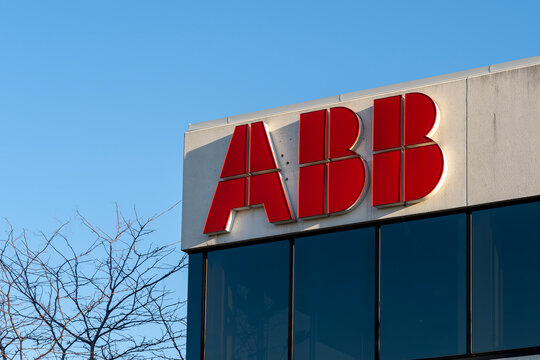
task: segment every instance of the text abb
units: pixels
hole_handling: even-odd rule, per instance
[[[422,200],[439,189],[445,179],[446,163],[443,150],[430,138],[437,130],[439,119],[439,109],[431,98],[422,93],[409,93],[375,100],[373,107],[371,190],[372,205],[378,207],[401,205]],[[344,107],[333,108],[300,114],[298,160],[299,166],[297,214],[298,218],[309,218],[342,213],[352,209],[359,201],[366,190],[367,169],[365,160],[354,151],[360,138],[361,123],[356,112]],[[230,231],[234,212],[256,206],[263,206],[269,222],[274,223],[290,222],[295,220],[280,172],[266,124],[261,122],[236,126],[233,133],[206,221],[203,233],[211,235]]]

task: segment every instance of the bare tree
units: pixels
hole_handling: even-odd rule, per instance
[[[27,301],[26,293],[36,290],[40,284],[37,282],[28,287],[23,285],[31,274],[40,266],[40,258],[48,249],[52,240],[56,237],[56,232],[49,238],[45,238],[44,244],[34,251],[28,246],[27,233],[23,231],[19,237],[15,238],[13,230],[10,225],[7,240],[2,241],[2,246],[0,252],[0,304],[2,315],[3,325],[0,329],[0,353],[3,359],[38,359],[43,358],[52,353],[55,346],[55,341],[47,341],[47,334],[43,332],[44,321],[34,310],[32,304]],[[63,224],[58,230],[62,230]]]
[[[170,279],[187,266],[186,257],[179,252],[177,244],[171,243],[156,245],[149,240],[154,231],[150,227],[161,214],[145,219],[135,214],[133,221],[124,217],[116,208],[116,230],[110,235],[94,225],[79,213],[77,217],[89,232],[91,239],[81,251],[66,235],[65,224],[49,237],[42,234],[41,245],[34,251],[25,235],[15,238],[11,229],[7,240],[2,241],[3,250],[0,254],[0,307],[3,315],[0,333],[0,353],[4,359],[134,359],[183,359],[183,347],[185,335],[185,320],[181,309],[185,303],[170,288]]]

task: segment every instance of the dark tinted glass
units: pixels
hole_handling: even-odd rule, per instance
[[[461,354],[466,352],[466,218],[464,214],[454,215],[392,224],[381,227],[381,280],[380,291],[381,321],[380,358],[384,360],[413,359]]]
[[[294,296],[294,360],[350,360],[374,358],[374,299],[375,269],[375,232],[373,228],[368,228],[297,239],[295,243]]]
[[[206,328],[205,358],[209,360],[286,360],[288,355],[289,241],[280,241],[271,243],[247,246],[208,252]]]
[[[539,224],[540,212],[540,203],[526,204],[474,212],[472,216],[473,266],[473,351],[477,352],[536,346],[540,346],[540,228]]]
[[[187,339],[186,346],[187,358],[191,360],[197,360],[201,359],[201,336],[202,332],[201,328],[202,322],[202,297],[203,293],[202,289],[203,285],[203,254],[201,253],[189,255],[188,289],[187,333]]]

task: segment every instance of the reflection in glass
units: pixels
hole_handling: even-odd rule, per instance
[[[473,352],[479,352],[536,346],[540,345],[540,230],[538,223],[540,212],[540,203],[530,203],[473,212],[472,216],[473,268]]]
[[[375,264],[375,232],[373,228],[366,228],[303,238],[295,240],[294,269],[294,360],[343,360],[374,359],[374,304]]]
[[[459,214],[414,221],[410,221],[381,226],[381,277],[380,294],[381,319],[380,358],[384,360],[413,359],[462,354],[466,352],[466,218],[464,214]]]
[[[202,303],[203,271],[203,253],[198,253],[189,255],[188,286],[188,300],[187,323],[187,339],[186,346],[187,358],[190,359],[197,360],[201,358],[201,336],[202,332],[201,328],[202,322]]]
[[[280,241],[276,242],[208,252],[207,263],[207,295],[205,360],[286,360],[288,353],[289,241]]]

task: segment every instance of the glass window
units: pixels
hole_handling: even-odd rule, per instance
[[[382,226],[381,233],[380,338],[380,358],[386,360],[427,358],[466,353],[466,216],[462,214],[404,222]]]
[[[540,212],[540,203],[530,203],[473,212],[472,216],[473,268],[473,351],[479,352],[536,346],[540,345],[540,230],[538,223]]]
[[[375,232],[373,228],[337,232],[329,234],[308,237],[295,240],[294,263],[294,360],[350,360],[374,358],[374,336]]]
[[[246,246],[208,252],[207,263],[207,294],[205,358],[209,360],[286,360],[288,355],[289,241],[280,241],[270,243]]]
[[[188,286],[188,300],[187,323],[187,339],[186,346],[187,358],[195,360],[201,359],[202,312],[203,278],[203,253],[198,253],[189,255]]]

